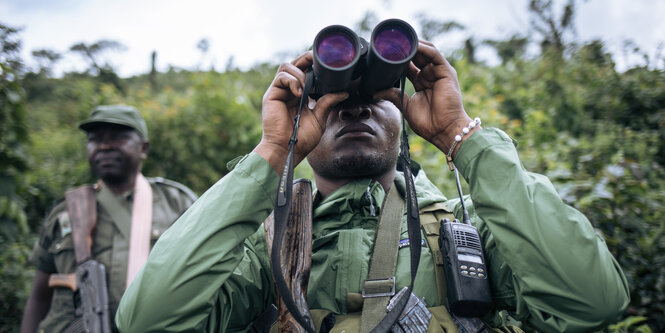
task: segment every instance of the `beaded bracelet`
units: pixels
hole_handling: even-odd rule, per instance
[[[455,170],[454,169],[453,160],[452,155],[454,150],[458,143],[462,141],[462,137],[470,132],[469,131],[477,126],[481,125],[481,118],[477,117],[467,125],[469,126],[463,128],[461,133],[455,136],[454,140],[446,157],[447,162],[451,171]]]

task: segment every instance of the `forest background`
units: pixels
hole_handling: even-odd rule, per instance
[[[631,305],[606,332],[661,332],[665,330],[665,160],[665,57],[659,51],[649,54],[627,40],[623,52],[641,59],[618,71],[614,55],[608,52],[602,40],[579,42],[574,35],[574,1],[555,11],[551,1],[531,0],[529,6],[532,33],[517,33],[503,40],[477,40],[471,35],[460,49],[445,55],[457,70],[468,114],[483,118],[483,126],[500,127],[516,139],[520,156],[526,169],[549,176],[564,201],[585,213],[625,271],[631,290]],[[119,42],[108,40],[72,45],[69,52],[84,57],[90,68],[53,77],[51,69],[65,55],[48,49],[32,50],[32,55],[41,65],[29,69],[21,57],[21,30],[0,23],[0,333],[17,331],[25,302],[31,288],[34,270],[26,261],[40,232],[42,220],[68,187],[95,181],[85,158],[85,136],[75,127],[96,105],[122,103],[136,106],[147,120],[152,146],[143,172],[148,176],[160,176],[184,183],[200,194],[227,173],[226,162],[251,150],[261,137],[260,111],[262,95],[274,76],[278,63],[263,63],[243,71],[230,64],[224,70],[171,68],[163,73],[155,70],[156,53],[152,54],[153,69],[147,73],[121,79],[104,57],[123,48]],[[456,195],[454,180],[446,165],[444,155],[422,139],[411,134],[411,154],[445,194]],[[465,27],[455,22],[441,22],[423,17],[413,24],[421,38],[429,40]],[[493,66],[475,58],[478,48],[493,48],[502,63]],[[370,11],[353,29],[367,34],[378,20]],[[305,163],[296,169],[297,177],[311,177],[311,171]],[[202,39],[197,48],[205,55],[208,40]],[[540,52],[528,53],[529,46],[537,46]]]

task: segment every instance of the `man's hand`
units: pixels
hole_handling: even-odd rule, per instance
[[[443,152],[447,154],[454,140],[455,136],[461,133],[463,127],[468,126],[472,120],[464,110],[461,93],[455,70],[430,42],[420,41],[417,52],[410,66],[407,76],[412,83],[416,92],[410,97],[404,96],[404,107],[400,108],[404,114],[410,126],[416,133],[436,146]],[[399,107],[400,93],[398,89],[389,89],[376,94],[374,98],[390,100]],[[470,131],[477,130],[478,126]],[[465,134],[464,139],[470,136]]]
[[[263,133],[261,141],[253,150],[272,165],[274,170],[279,174],[281,173],[287,156],[289,140],[292,134],[295,117],[299,107],[301,96],[309,92],[303,92],[306,78],[305,70],[313,64],[313,53],[308,51],[289,63],[281,64],[273,81],[264,95],[262,105],[262,121]],[[294,157],[296,165],[301,162],[318,143],[324,131],[330,108],[348,97],[348,92],[326,94],[316,102],[314,108],[310,109],[307,102],[301,114],[300,123]]]

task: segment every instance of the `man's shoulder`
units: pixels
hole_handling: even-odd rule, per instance
[[[63,214],[67,214],[67,207],[66,202],[64,197],[63,197],[56,200],[49,211],[44,221],[44,227],[47,228],[52,225],[56,223],[58,220],[62,218]]]
[[[172,180],[166,179],[162,177],[147,177],[147,179],[150,183],[159,188],[163,189],[169,193],[175,193],[179,196],[183,196],[194,201],[199,197],[189,188],[183,184]]]
[[[44,248],[48,248],[54,239],[65,236],[71,232],[71,227],[69,219],[69,215],[66,201],[64,196],[55,201],[44,219],[40,233],[40,238],[39,242]]]
[[[63,223],[63,221],[68,221],[68,210],[66,198],[66,193],[72,190],[83,187],[92,187],[97,194],[98,190],[98,186],[94,184],[83,184],[83,185],[71,187],[66,189],[65,193],[59,199],[55,200],[46,218],[44,223],[45,227],[58,222]]]

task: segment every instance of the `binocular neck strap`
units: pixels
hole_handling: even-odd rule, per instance
[[[412,173],[407,132],[406,127],[406,121],[404,115],[402,115],[402,124],[401,153],[400,151],[402,168],[404,173],[406,187],[407,201],[407,222],[410,244],[421,244],[421,240],[419,211],[414,179]],[[410,246],[411,268],[411,281],[409,289],[412,289],[415,279],[420,260],[421,250],[421,246]],[[406,74],[401,78],[401,103],[403,106],[403,98],[405,86]]]
[[[280,297],[295,320],[308,332],[315,333],[315,330],[311,316],[309,312],[301,313],[292,297],[281,268],[282,264],[281,259],[281,251],[286,232],[293,191],[294,155],[295,144],[297,143],[297,136],[301,112],[308,98],[308,93],[311,88],[313,80],[313,73],[310,68],[306,74],[306,80],[305,85],[298,110],[294,120],[294,126],[289,143],[289,148],[287,158],[280,179],[275,203],[274,214],[274,234],[271,255],[271,270],[276,288]]]

